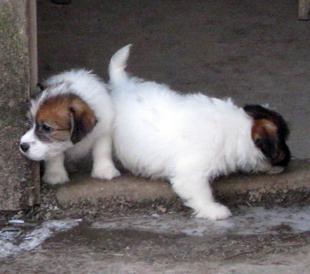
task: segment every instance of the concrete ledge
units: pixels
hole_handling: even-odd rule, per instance
[[[216,194],[223,198],[227,203],[232,204],[246,203],[251,204],[255,203],[272,205],[273,204],[283,204],[287,205],[296,204],[310,204],[310,159],[306,160],[293,160],[285,172],[280,174],[251,174],[253,175],[238,174],[225,178],[221,178],[218,182],[214,184],[214,187]]]
[[[141,202],[147,200],[151,200],[159,198],[171,198],[175,196],[168,182],[160,181],[154,181],[138,177],[128,174],[123,175],[110,181],[95,179],[92,178],[88,175],[82,174],[84,175],[74,175],[69,183],[66,184],[59,187],[56,192],[56,196],[59,203],[63,205],[70,203],[74,203],[78,201],[86,200],[95,204],[99,199],[112,199],[121,197],[122,199],[129,200],[133,200],[137,202]]]
[[[293,160],[286,172],[276,175],[260,174],[256,175],[252,174],[238,174],[227,177],[220,178],[213,183],[213,187],[216,197],[221,201],[229,205],[244,203],[248,204],[259,203],[279,204],[280,203],[305,203],[310,202],[310,160]],[[99,201],[108,201],[113,199],[120,198],[125,201],[137,202],[152,201],[163,198],[164,200],[175,199],[176,195],[173,192],[168,182],[151,180],[135,177],[129,174],[124,175],[111,181],[99,180],[91,178],[87,175],[73,175],[70,182],[57,188],[56,193],[57,200],[62,206],[71,205],[82,201],[86,201],[95,204]]]

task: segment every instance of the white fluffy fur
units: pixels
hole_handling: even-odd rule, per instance
[[[83,140],[74,145],[71,141],[50,143],[40,141],[35,134],[35,122],[31,129],[21,138],[21,143],[30,143],[30,149],[24,154],[31,159],[36,161],[45,160],[45,173],[43,177],[44,181],[51,184],[63,183],[68,181],[68,175],[64,165],[64,159],[75,160],[82,158],[92,151],[93,161],[93,165],[92,176],[97,178],[106,179],[110,179],[116,176],[120,175],[119,171],[115,168],[111,156],[112,152],[111,125],[113,117],[113,109],[110,96],[107,92],[105,84],[95,75],[89,71],[83,70],[72,70],[49,78],[44,84],[46,88],[37,100],[32,101],[32,105],[30,111],[32,117],[35,117],[38,110],[43,101],[50,97],[65,93],[73,93],[79,96],[83,101],[87,103],[94,112],[98,121],[92,132],[87,135]]]
[[[243,109],[234,105],[231,100],[221,100],[205,96],[201,94],[181,95],[171,90],[168,86],[129,77],[124,70],[129,54],[130,44],[120,50],[112,57],[109,69],[112,97],[115,107],[114,142],[117,156],[125,167],[135,174],[155,178],[161,177],[169,179],[175,192],[193,209],[197,217],[206,218],[211,220],[224,219],[231,215],[228,208],[214,201],[210,185],[210,181],[219,175],[241,170],[248,171],[258,171],[267,170],[269,166],[260,150],[255,147],[251,137],[252,120]]]

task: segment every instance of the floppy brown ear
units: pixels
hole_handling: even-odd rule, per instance
[[[84,101],[79,98],[75,98],[72,102],[72,103],[69,109],[70,113],[71,123],[71,140],[73,144],[75,144],[80,141],[88,134],[92,131],[95,126],[97,122],[97,120],[94,113],[91,109]]]

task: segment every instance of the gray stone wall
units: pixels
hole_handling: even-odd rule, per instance
[[[30,0],[8,1],[0,0],[0,210],[17,210],[21,208],[29,207],[38,202],[39,197],[38,186],[38,180],[34,174],[38,172],[38,167],[22,156],[19,151],[18,146],[20,137],[26,130],[26,120],[27,104],[34,79],[31,65],[35,66],[31,61],[30,46],[34,24],[29,24],[29,21],[34,20],[33,15],[35,5],[35,1]]]

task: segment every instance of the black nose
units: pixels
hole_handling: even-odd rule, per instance
[[[29,143],[22,143],[21,142],[20,147],[23,152],[27,152],[28,151],[30,147]]]

